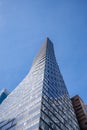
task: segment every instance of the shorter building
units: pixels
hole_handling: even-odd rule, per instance
[[[8,93],[7,89],[4,89],[0,91],[0,105],[2,103],[5,98],[9,95],[9,91]]]
[[[85,105],[86,107],[86,112],[87,110],[87,105]]]
[[[80,130],[87,130],[87,111],[86,106],[82,99],[77,95],[75,96],[74,96],[71,100],[75,111],[78,122],[79,122]]]

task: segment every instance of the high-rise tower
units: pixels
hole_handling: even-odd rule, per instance
[[[34,60],[34,61],[30,70],[30,71],[23,81],[17,86],[3,102],[0,107],[0,129],[5,130],[9,129],[10,130],[79,130],[78,122],[77,121],[71,102],[70,98],[68,93],[62,76],[59,69],[55,56],[52,42],[47,38],[45,42]]]

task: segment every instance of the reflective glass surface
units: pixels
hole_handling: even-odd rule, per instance
[[[62,76],[57,63],[56,60],[55,56],[52,42],[48,39],[46,39],[46,41],[35,58],[29,73],[28,74],[25,78],[9,95],[3,102],[0,106],[0,118],[1,130],[50,130],[79,130],[78,124],[71,102],[70,98],[68,93]],[[8,123],[5,122],[9,120],[13,121]],[[15,120],[14,122],[13,120],[14,118]]]

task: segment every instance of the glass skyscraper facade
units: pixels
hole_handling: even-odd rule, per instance
[[[72,105],[67,89],[57,63],[56,60],[54,52],[53,43],[47,38],[41,48],[39,52],[34,60],[31,68],[30,71],[23,81],[15,88],[3,102],[0,106],[0,130],[79,130],[78,122],[77,121]]]

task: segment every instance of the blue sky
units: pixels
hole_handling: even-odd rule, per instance
[[[5,88],[6,88],[10,91],[11,91],[21,82],[28,72],[32,64],[32,62],[34,58],[41,46],[47,36],[53,41],[55,50],[56,57],[69,92],[71,97],[77,94],[79,94],[83,100],[87,103],[87,1],[85,0],[0,0],[0,89]]]

